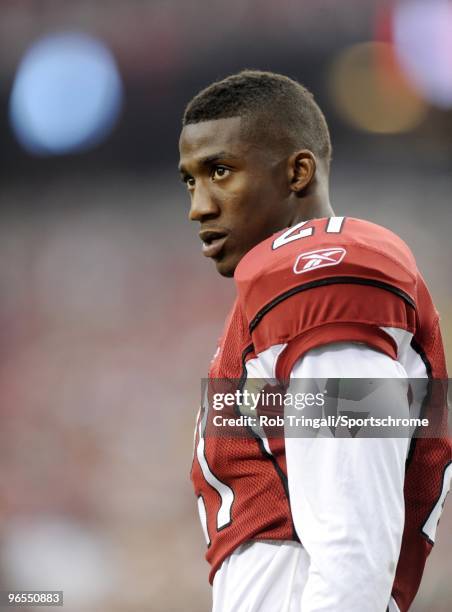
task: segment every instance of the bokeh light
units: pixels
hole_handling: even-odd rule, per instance
[[[379,42],[368,42],[349,47],[340,53],[332,65],[329,77],[329,85],[332,98],[340,115],[354,127],[365,131],[387,134],[404,132],[412,130],[423,120],[427,109],[425,104],[407,82],[394,60],[393,45]]]
[[[23,57],[16,74],[10,99],[10,116],[13,129],[19,142],[29,153],[41,155],[64,154],[88,149],[98,144],[111,132],[117,121],[121,109],[123,94],[121,80],[112,54],[102,42],[82,33],[67,32],[47,36],[32,45]]]
[[[445,109],[452,107],[452,3],[448,0],[414,0],[410,2],[402,2],[393,8],[392,33],[395,49],[399,63],[415,88],[432,104]]]

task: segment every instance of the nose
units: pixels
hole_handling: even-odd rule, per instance
[[[196,186],[192,195],[191,204],[189,215],[189,220],[202,222],[208,219],[217,217],[220,213],[220,209],[218,204],[212,196],[212,194],[202,184],[198,183]]]

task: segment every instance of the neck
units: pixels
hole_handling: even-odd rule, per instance
[[[307,201],[303,202],[302,206],[298,209],[297,213],[293,219],[291,225],[294,225],[302,221],[318,218],[329,217],[336,215],[335,214],[328,199],[324,201]]]

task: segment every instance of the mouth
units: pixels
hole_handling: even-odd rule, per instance
[[[226,232],[218,230],[202,230],[199,234],[200,238],[202,241],[202,249],[203,255],[207,257],[214,258],[218,256],[222,249],[229,235]]]

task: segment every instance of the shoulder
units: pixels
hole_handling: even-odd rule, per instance
[[[274,345],[287,345],[287,364],[314,347],[335,342],[359,342],[381,351],[395,358],[397,347],[384,330],[393,327],[415,333],[417,286],[419,276],[413,255],[402,239],[386,228],[360,219],[335,217],[309,221],[278,233],[256,246],[242,259],[235,272],[239,303],[257,354]]]
[[[237,267],[235,277],[239,298],[246,312],[248,320],[252,319],[262,308],[276,300],[300,291],[333,285],[359,285],[363,287],[378,287],[398,294],[414,304],[418,272],[413,254],[403,240],[389,229],[367,221],[348,217],[333,217],[307,221],[277,233],[259,244],[246,254]]]

